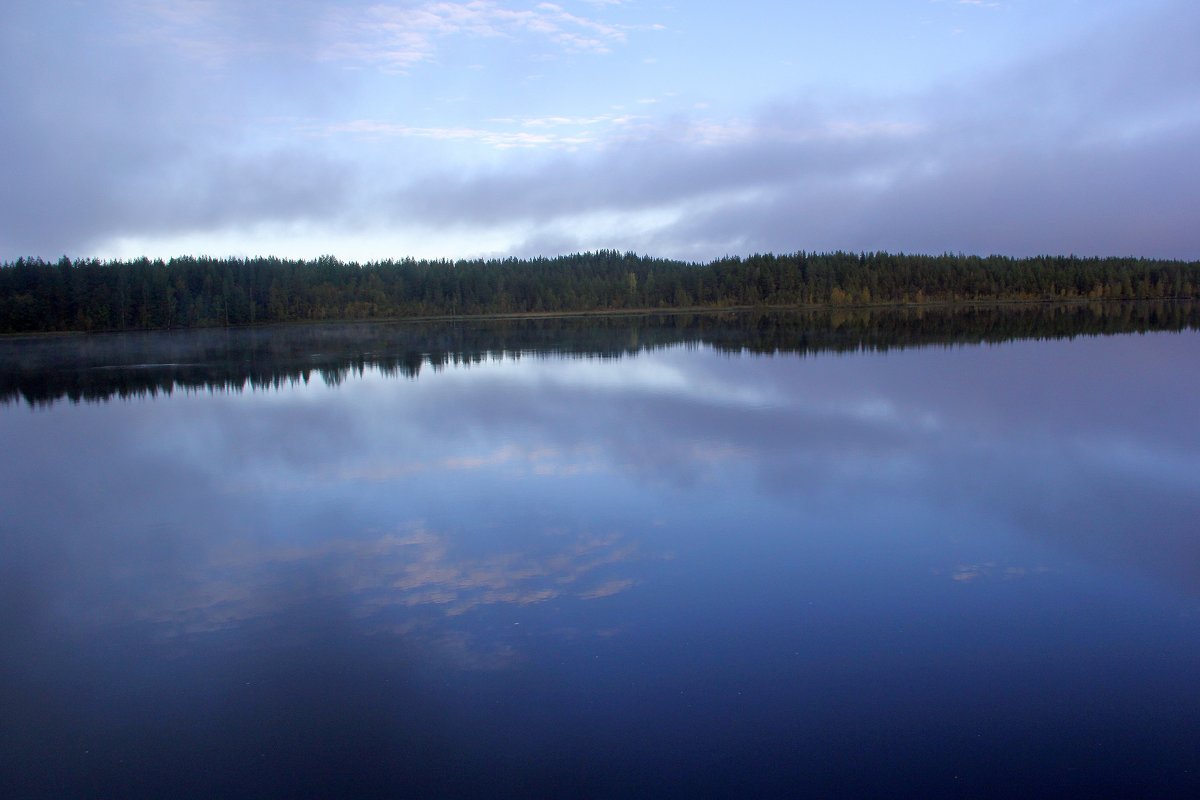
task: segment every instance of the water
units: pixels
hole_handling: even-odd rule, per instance
[[[1200,336],[1192,322],[1138,334],[1145,322],[1104,318],[1105,335],[1067,337],[1063,321],[919,320],[729,316],[528,323],[285,329],[2,343],[0,492],[0,794],[7,797],[652,796],[1194,796],[1200,788],[1200,415]]]

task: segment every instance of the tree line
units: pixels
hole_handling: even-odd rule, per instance
[[[1200,299],[1200,262],[1143,259],[1054,256],[1026,258],[838,252],[728,257],[701,264],[603,250],[551,258],[468,260],[388,260],[359,264],[325,256],[315,259],[177,257],[169,260],[25,259],[0,263],[0,333],[147,330],[308,321],[624,310],[772,306],[848,306],[937,302]]]

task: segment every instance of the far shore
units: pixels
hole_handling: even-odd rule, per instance
[[[920,302],[905,302],[745,305],[719,306],[657,307],[560,311],[496,312],[473,314],[457,314],[332,318],[247,323],[164,327],[153,328],[0,333],[0,340],[55,338],[129,333],[172,332],[200,330],[226,330],[324,325],[429,323],[605,318],[643,316],[763,312],[784,313],[933,310],[1012,307],[1067,307],[1153,303],[1177,303],[1196,302],[1188,299],[1154,299],[1140,300],[1075,298],[1070,299],[988,300],[958,301],[932,300]]]

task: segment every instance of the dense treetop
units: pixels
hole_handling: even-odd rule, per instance
[[[643,309],[718,308],[753,306],[836,306],[983,301],[1200,299],[1200,262],[1063,256],[1026,258],[833,252],[722,258],[702,265],[605,250],[552,258],[437,261],[407,259],[359,264],[325,256],[315,259],[179,257],[168,261],[143,259],[128,261],[20,259],[0,265],[0,333],[164,329],[278,322]]]

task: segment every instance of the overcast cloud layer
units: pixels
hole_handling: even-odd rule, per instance
[[[1030,254],[1137,255],[1200,259],[1200,5],[1188,1],[1081,3],[1070,0],[880,0],[837,3],[665,4],[646,0],[411,2],[237,2],[233,0],[16,2],[0,9],[0,164],[7,183],[0,199],[0,257],[272,254],[361,260],[405,256],[543,255],[605,247],[698,260],[730,253],[833,249]]]

